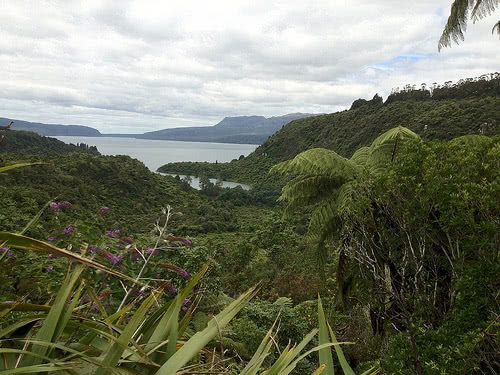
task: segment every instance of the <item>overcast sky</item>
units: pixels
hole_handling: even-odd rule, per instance
[[[251,115],[275,116],[293,112],[329,113],[345,109],[358,97],[370,99],[376,92],[386,98],[392,88],[408,84],[433,83],[475,76],[500,70],[500,39],[490,32],[500,13],[468,26],[465,42],[437,52],[437,43],[449,13],[452,0],[304,0],[158,1],[50,0],[44,1],[0,0],[0,116],[38,122],[89,125],[103,132],[139,133],[171,127],[213,125],[226,116]]]

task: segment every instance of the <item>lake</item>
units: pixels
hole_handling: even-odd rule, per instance
[[[137,139],[133,138],[103,137],[86,137],[64,136],[57,136],[56,138],[66,143],[84,143],[90,146],[96,146],[101,154],[106,155],[128,155],[141,161],[150,169],[154,171],[162,165],[172,162],[188,161],[207,162],[227,162],[233,159],[237,159],[242,155],[246,156],[255,150],[258,145],[199,142],[191,142]]]

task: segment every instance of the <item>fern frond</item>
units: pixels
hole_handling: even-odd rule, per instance
[[[289,307],[289,308],[293,306],[293,301],[291,298],[287,297],[280,297],[272,304],[277,305],[283,307]]]
[[[397,139],[419,139],[420,137],[414,132],[409,129],[402,126],[398,126],[387,131],[381,135],[376,138],[372,143],[370,147],[372,149],[372,153],[377,147],[386,144],[390,142],[394,142]]]
[[[347,176],[354,177],[357,173],[357,169],[356,165],[347,159],[330,150],[319,148],[315,148],[298,154],[294,159],[280,163],[272,167],[270,172],[274,173],[303,175],[312,176],[317,176],[340,177]]]
[[[321,242],[324,242],[327,238],[336,234],[340,228],[340,224],[341,220],[338,209],[339,205],[339,196],[338,191],[333,195],[326,199],[317,207],[313,211],[311,215],[311,220],[310,220],[308,236],[313,240]]]
[[[287,201],[287,213],[291,212],[297,208],[316,203],[332,193],[342,185],[345,181],[338,179],[334,179],[322,176],[299,176],[283,187],[279,201]]]
[[[350,160],[356,164],[360,166],[365,166],[370,155],[371,151],[370,147],[360,147],[351,157]]]
[[[370,154],[367,160],[367,166],[369,166],[372,172],[376,174],[387,167],[389,163],[393,161],[398,153],[400,148],[400,143],[405,140],[420,139],[418,135],[409,129],[399,126],[384,133],[373,141],[370,147]]]

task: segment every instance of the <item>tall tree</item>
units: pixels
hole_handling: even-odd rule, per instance
[[[464,40],[464,32],[466,31],[469,14],[474,23],[479,20],[493,13],[499,4],[499,0],[454,0],[448,20],[438,44],[438,48],[439,52],[443,47],[450,47],[453,41],[457,43]],[[500,20],[493,26],[492,33],[497,32],[500,36]]]

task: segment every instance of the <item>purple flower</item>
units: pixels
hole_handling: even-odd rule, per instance
[[[66,201],[61,201],[63,202],[59,202],[58,205],[59,209],[70,209],[72,208],[72,204],[70,202]]]
[[[114,237],[118,236],[121,232],[120,228],[115,230],[110,230],[106,231],[106,235],[110,237]]]
[[[97,253],[102,256],[110,262],[111,264],[115,265],[119,265],[122,261],[124,256],[123,255],[119,256],[114,255],[104,250],[99,249],[98,248]]]
[[[3,247],[1,248],[0,249],[0,254],[2,254],[7,253],[7,257],[11,257],[14,253],[13,251],[8,249],[8,248]]]
[[[177,295],[178,291],[179,290],[175,287],[171,285],[168,285],[167,288],[168,291],[174,295]]]
[[[71,225],[69,225],[64,228],[63,233],[66,235],[71,235],[73,233],[74,229],[75,228]]]
[[[122,256],[116,256],[115,255],[111,256],[108,260],[114,265],[116,265],[120,264],[123,258],[123,254]]]
[[[147,248],[145,251],[146,254],[149,255],[154,255],[152,256],[160,255],[160,250],[155,248]]]
[[[179,275],[184,278],[186,279],[190,277],[190,276],[188,272],[181,268],[179,268],[178,271]]]
[[[90,252],[95,252],[97,249],[98,248],[97,245],[88,245],[87,250]]]
[[[51,259],[53,259],[59,257],[59,255],[51,253],[52,254],[48,254],[48,258]]]
[[[48,239],[48,241],[56,241],[57,239],[57,237],[53,236],[49,236]]]
[[[161,267],[175,271],[182,277],[186,279],[190,277],[189,273],[185,270],[178,266],[172,264],[166,263],[160,263],[159,266],[161,266]]]
[[[188,298],[189,299],[184,299],[183,305],[182,307],[182,311],[187,312],[189,308],[188,306],[192,304],[192,300]]]
[[[183,241],[186,246],[192,246],[192,242],[188,239],[184,239]]]
[[[108,213],[110,209],[109,207],[105,206],[103,207],[97,212],[99,215],[103,215]]]
[[[52,202],[49,204],[49,208],[53,210],[54,211],[58,211],[60,210],[59,206],[57,202]]]
[[[52,272],[54,269],[53,265],[49,265],[46,269],[46,272]]]
[[[90,312],[95,313],[97,313],[99,310],[99,308],[97,304],[93,304],[91,307]]]

